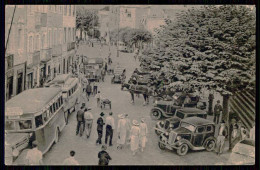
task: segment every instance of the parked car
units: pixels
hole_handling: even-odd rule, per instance
[[[206,111],[201,110],[196,108],[183,108],[181,109],[177,109],[176,112],[173,117],[166,119],[167,120],[158,121],[155,127],[155,133],[158,135],[162,134],[161,133],[169,131],[174,129],[178,127],[180,123],[181,120],[186,118],[189,117],[196,117],[207,118],[207,114]]]
[[[166,101],[160,100],[162,101],[155,101],[155,105],[154,106],[151,110],[150,115],[153,120],[158,120],[164,117],[168,118],[174,116],[176,109],[180,109],[181,107],[182,106],[178,106],[173,102],[175,101]]]
[[[254,165],[255,163],[255,141],[250,139],[244,139],[235,145],[226,164],[229,165]]]
[[[111,83],[120,83],[124,82],[125,78],[125,74],[123,74],[125,69],[126,68],[118,66],[116,67],[115,67],[112,79],[111,78]]]
[[[169,132],[162,133],[159,138],[159,142],[158,144],[160,149],[165,150],[163,149],[177,150],[177,154],[181,156],[186,155],[189,150],[189,149],[194,150],[202,150],[206,149],[208,151],[212,151],[215,149],[216,143],[216,139],[214,136],[215,130],[215,126],[214,122],[203,118],[195,117],[190,117],[185,119],[181,120],[179,127],[176,129],[172,130]]]

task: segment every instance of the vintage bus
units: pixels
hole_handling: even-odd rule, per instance
[[[65,114],[66,122],[68,122],[68,114],[69,114],[73,111],[75,111],[75,107],[80,96],[82,92],[81,84],[79,83],[79,79],[74,77],[70,77],[72,76],[68,74],[59,74],[61,75],[57,75],[52,81],[45,85],[47,86],[44,87],[61,87],[62,89],[62,93],[64,101],[64,110]]]
[[[44,154],[48,151],[52,144],[58,142],[60,133],[66,125],[64,111],[63,107],[64,105],[62,96],[62,92],[61,88],[37,88],[27,90],[14,97],[6,102],[5,107],[5,121],[6,143],[12,144],[11,145],[12,150],[18,152],[17,156],[25,148],[33,144],[37,145],[39,150]],[[29,140],[27,137],[29,133]]]

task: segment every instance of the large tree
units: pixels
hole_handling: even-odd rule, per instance
[[[249,89],[255,89],[254,85],[255,69],[255,13],[245,6],[231,5],[227,5],[223,6],[204,6],[198,9],[194,8],[181,13],[177,18],[177,22],[175,21],[167,20],[166,24],[159,33],[159,38],[160,46],[154,51],[163,53],[167,56],[173,56],[173,60],[171,62],[172,69],[176,71],[177,75],[186,77],[183,84],[196,84],[200,86],[208,86],[214,88],[223,95],[224,117],[227,112],[228,96],[238,91]]]
[[[83,7],[79,6],[78,8],[77,6],[76,25],[77,30],[80,30],[80,39],[82,39],[82,35],[83,31],[86,31],[88,35],[92,35],[95,27],[99,26],[97,11],[96,10],[86,9]]]

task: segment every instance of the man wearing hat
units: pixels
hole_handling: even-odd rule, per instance
[[[90,108],[86,108],[84,114],[85,122],[86,134],[87,138],[89,138],[91,131],[93,120],[93,116],[91,112],[88,111],[92,109]]]
[[[77,117],[76,115],[77,121],[76,135],[78,135],[80,126],[81,126],[82,123],[83,125],[83,131],[85,127],[84,112],[83,110],[85,106],[85,103],[82,103],[81,109],[77,112]],[[81,137],[82,135],[82,131],[80,135]]]
[[[139,124],[137,120],[133,120],[133,125],[131,129],[131,143],[130,147],[131,145],[131,150],[133,153],[133,155],[135,155],[139,147],[139,141],[140,131]]]
[[[103,119],[104,113],[102,112],[101,111],[100,116],[97,120],[97,128],[98,138],[96,142],[96,144],[102,144],[102,140],[101,142],[103,133],[103,127],[105,124]]]
[[[110,160],[112,160],[112,159],[109,154],[105,151],[107,148],[105,145],[102,145],[101,150],[103,150],[99,152],[98,155],[99,160],[98,165],[104,165],[102,166],[107,165],[108,165]]]
[[[146,137],[148,132],[147,125],[145,122],[145,119],[143,118],[141,119],[140,128],[140,139],[141,151],[143,152],[144,149],[147,141],[147,137]]]
[[[224,149],[225,136],[224,132],[225,128],[225,122],[223,121],[221,121],[219,132],[217,139],[217,153],[218,155],[222,154],[222,153]]]
[[[125,145],[126,139],[126,129],[127,131],[125,116],[122,114],[121,114],[117,116],[119,117],[119,118],[117,130],[118,134],[118,139],[117,141],[118,145],[117,149],[122,149],[123,145]]]
[[[214,120],[212,120],[216,123],[214,124],[219,124],[219,123],[220,119],[219,121],[220,115],[222,113],[223,109],[221,105],[220,104],[220,100],[218,100],[217,103],[214,108]]]
[[[110,137],[109,144],[109,146],[112,146],[112,142],[114,127],[115,127],[114,122],[114,118],[112,117],[113,113],[111,112],[110,112],[108,117],[106,119],[106,131],[105,140],[105,144],[107,144],[107,140],[109,136]]]

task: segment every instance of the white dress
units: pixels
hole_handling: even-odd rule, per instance
[[[134,151],[138,149],[139,147],[139,143],[140,129],[138,126],[133,126],[131,130],[131,142],[130,147],[131,145],[131,151]]]
[[[120,137],[117,141],[118,144],[124,145],[126,141],[126,131],[127,129],[126,124],[126,120],[124,119],[119,119],[118,124],[117,130],[118,134]]]
[[[146,136],[148,132],[147,125],[144,123],[140,123],[140,143],[143,148],[144,148],[147,141],[147,137]]]

